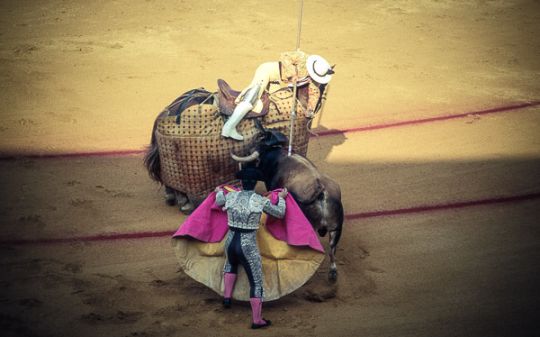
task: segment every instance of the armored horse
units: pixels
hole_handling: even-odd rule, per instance
[[[241,92],[232,89],[224,80],[218,80],[216,92],[210,92],[202,88],[188,91],[169,104],[156,118],[152,130],[151,142],[144,159],[144,163],[152,178],[165,186],[165,200],[170,205],[177,205],[183,213],[190,213],[216,186],[236,181],[235,174],[238,170],[238,163],[231,158],[231,153],[244,154],[250,150],[248,146],[262,136],[255,123],[261,123],[265,129],[279,131],[288,135],[290,131],[292,118],[293,149],[295,153],[305,156],[307,152],[311,126],[311,122],[319,111],[325,98],[326,85],[311,81],[310,85],[304,85],[297,88],[296,115],[294,119],[292,110],[295,90],[291,86],[283,87],[270,93],[266,92],[262,95],[263,108],[260,113],[251,112],[239,123],[237,129],[245,136],[242,142],[222,137],[221,132],[224,123],[233,112],[236,98]],[[306,108],[308,100],[318,102],[313,112]]]

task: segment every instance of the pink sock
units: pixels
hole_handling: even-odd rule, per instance
[[[262,299],[260,298],[250,298],[250,302],[252,310],[253,322],[253,323],[258,324],[264,324],[267,322],[266,321],[262,319]]]
[[[230,273],[224,273],[224,298],[231,298],[232,296],[233,291],[237,275],[238,274]]]

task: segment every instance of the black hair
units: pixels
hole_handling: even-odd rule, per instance
[[[241,181],[242,183],[243,190],[254,190],[257,183],[257,181],[255,180],[253,180],[249,179],[251,180],[243,180]]]

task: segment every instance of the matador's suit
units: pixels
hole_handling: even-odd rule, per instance
[[[333,68],[323,57],[316,55],[308,55],[301,51],[295,51],[282,53],[279,61],[262,63],[257,69],[251,82],[238,96],[236,100],[237,104],[233,113],[224,125],[222,129],[222,136],[232,138],[236,140],[243,140],[243,136],[237,132],[236,126],[250,110],[258,113],[262,111],[263,104],[260,98],[265,91],[271,94],[278,89],[296,84],[299,87],[307,85],[311,87],[316,85],[312,81],[324,85],[330,82],[333,72]],[[310,95],[312,97],[308,103],[307,112],[311,113],[315,110],[318,98]]]
[[[279,200],[276,205],[272,204],[268,198],[264,198],[253,191],[256,182],[261,173],[252,168],[241,170],[238,176],[242,181],[244,190],[230,192],[225,195],[222,189],[218,189],[216,196],[216,204],[227,211],[229,229],[225,243],[226,262],[224,268],[224,282],[225,286],[224,297],[224,306],[229,308],[237,273],[238,265],[243,265],[250,284],[250,300],[253,316],[252,328],[258,328],[270,325],[270,321],[262,319],[262,301],[264,296],[262,267],[261,256],[257,245],[256,236],[262,212],[278,218],[284,218],[286,205],[283,195],[279,195]]]

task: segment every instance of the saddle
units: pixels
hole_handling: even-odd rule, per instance
[[[233,90],[228,83],[221,79],[218,79],[218,93],[217,91],[218,98],[218,102],[219,110],[222,115],[230,116],[234,111],[236,105],[235,101],[240,93],[240,91]],[[268,113],[270,101],[268,93],[264,92],[261,98],[263,105],[263,110],[259,113],[251,111],[247,113],[247,115],[243,118],[255,118],[264,116]]]

